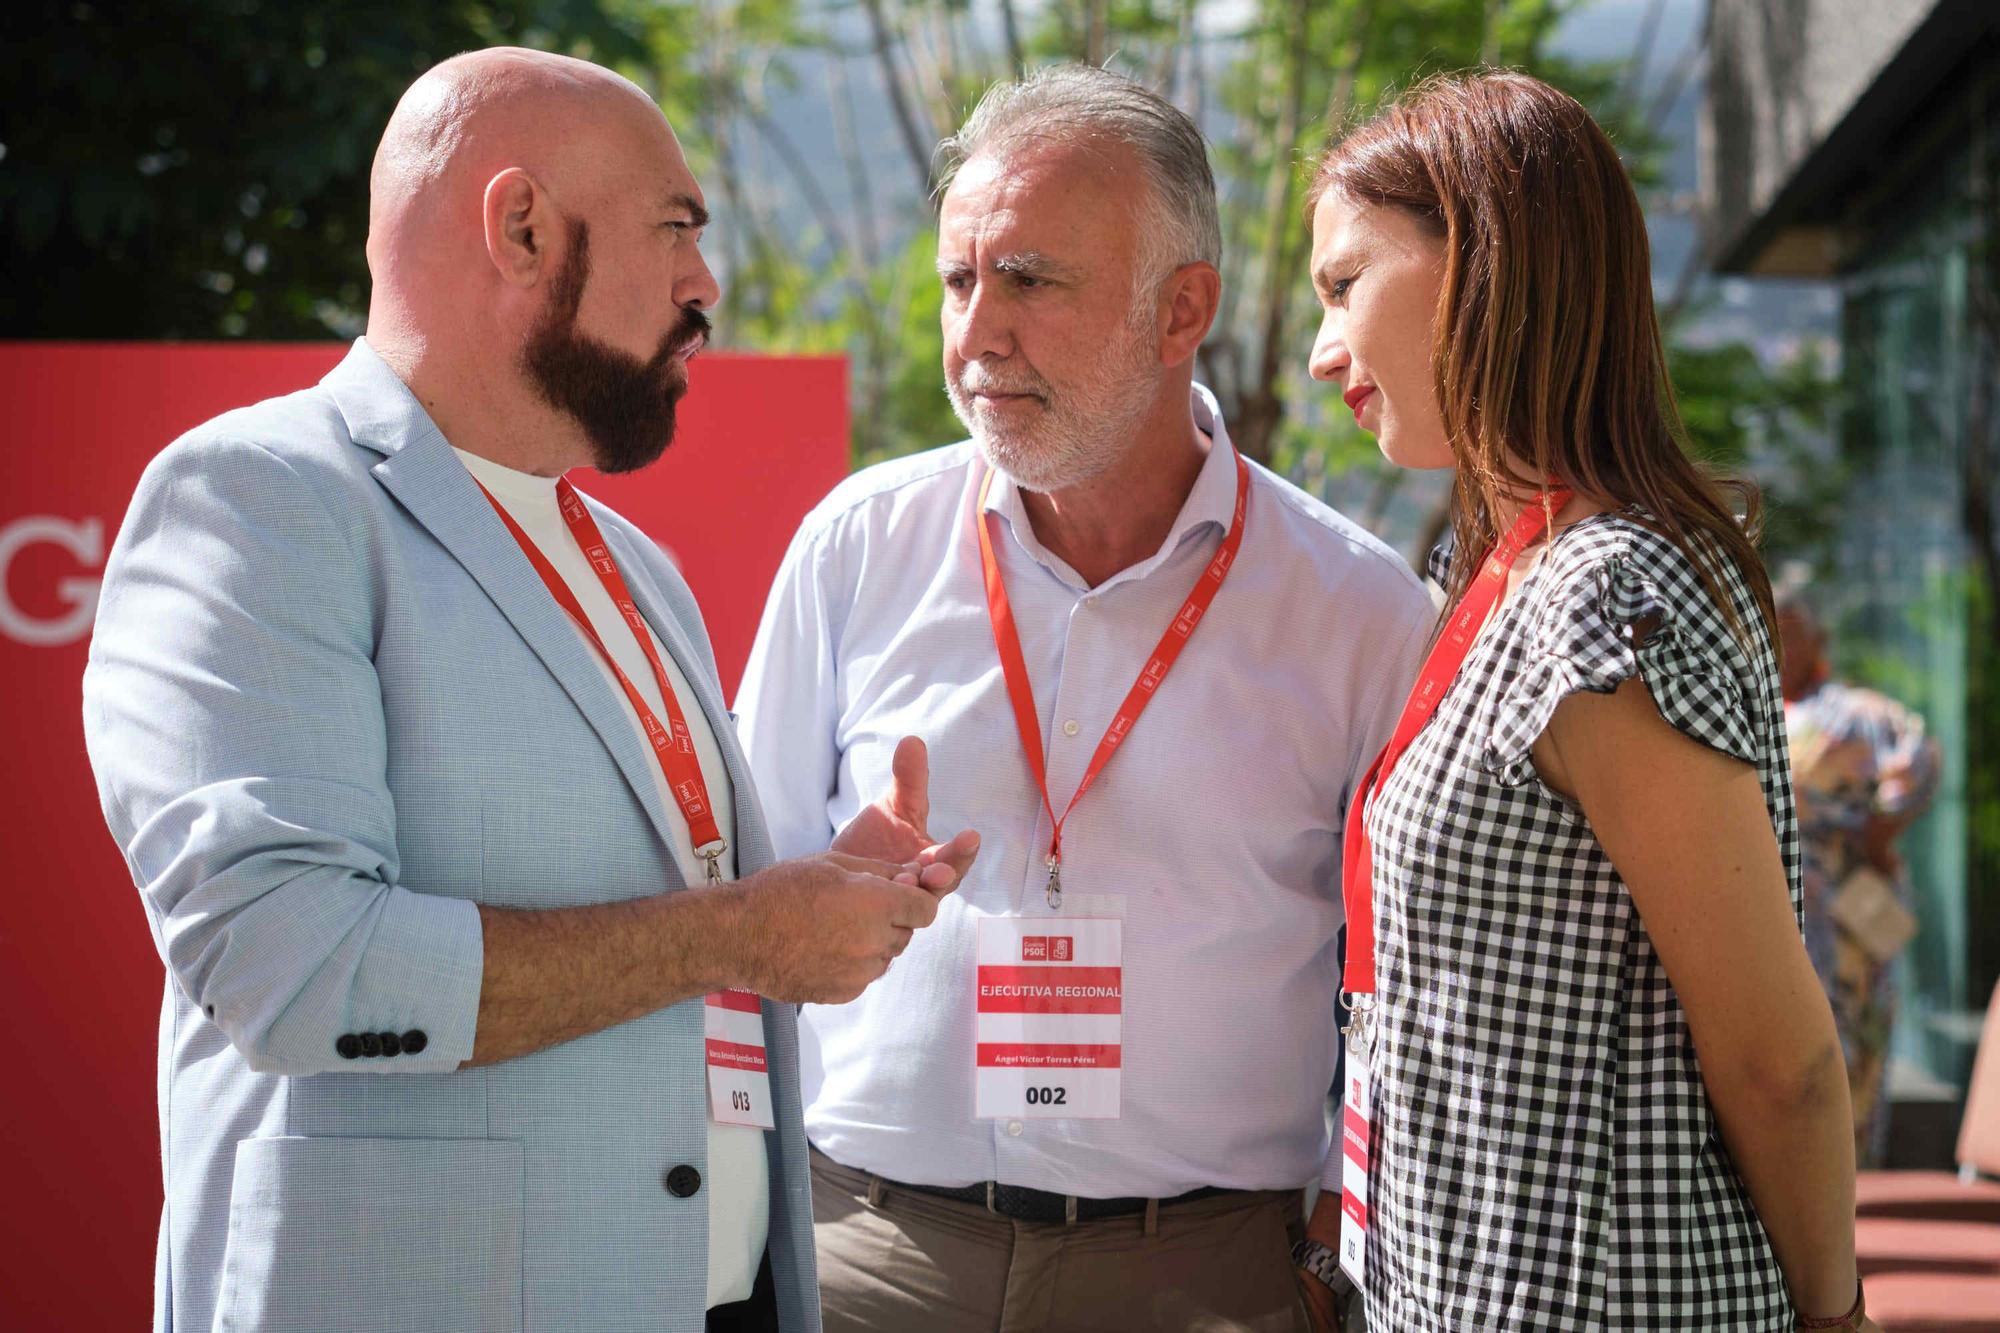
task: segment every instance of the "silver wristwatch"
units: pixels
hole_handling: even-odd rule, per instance
[[[1337,1252],[1317,1240],[1307,1238],[1292,1248],[1292,1259],[1294,1266],[1305,1271],[1325,1285],[1344,1300],[1353,1290],[1352,1282],[1341,1269]]]

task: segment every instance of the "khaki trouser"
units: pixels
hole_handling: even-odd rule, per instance
[[[1070,1224],[1022,1222],[989,1213],[985,1208],[895,1187],[871,1175],[842,1166],[814,1151],[810,1166],[826,1333],[1268,1333],[1308,1333],[1309,1325],[1290,1259],[1290,1247],[1303,1233],[1301,1191],[1244,1192],[1149,1209],[1143,1214]]]

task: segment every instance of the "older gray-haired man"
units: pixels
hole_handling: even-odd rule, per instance
[[[1200,135],[1187,117],[1141,86],[1099,69],[1061,68],[994,89],[944,149],[950,173],[937,240],[947,389],[972,441],[869,469],[843,483],[805,522],[777,579],[737,707],[780,852],[820,850],[894,771],[904,791],[922,790],[921,754],[891,751],[898,735],[921,731],[945,775],[902,823],[976,822],[985,839],[980,868],[874,988],[853,1004],[806,1007],[802,1023],[825,1317],[829,1330],[1292,1329],[1334,1326],[1332,1290],[1293,1266],[1307,1182],[1340,1177],[1321,1114],[1337,1051],[1334,953],[1343,811],[1415,669],[1433,614],[1411,570],[1363,531],[1270,473],[1239,461],[1212,395],[1192,382],[1194,358],[1219,304],[1220,239],[1214,187]],[[1335,1243],[1338,1213],[1330,1198],[1314,1214],[1314,1239]],[[1296,1258],[1333,1272],[1310,1245]]]

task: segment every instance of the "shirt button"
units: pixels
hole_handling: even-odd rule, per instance
[[[1063,730],[1065,735],[1073,737],[1079,733],[1081,727],[1075,719],[1067,720],[1063,724]]]
[[[1013,1120],[1008,1122],[1006,1129],[1008,1135],[1017,1137],[1022,1134],[1024,1127],[1023,1123],[1018,1120]]]

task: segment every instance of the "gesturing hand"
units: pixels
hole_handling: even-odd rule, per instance
[[[923,740],[908,735],[899,742],[892,760],[892,784],[889,792],[859,812],[832,842],[833,851],[894,863],[917,862],[921,867],[921,886],[940,896],[958,886],[975,860],[979,847],[979,835],[971,830],[961,831],[945,843],[935,843],[928,831],[928,755]]]
[[[914,931],[932,923],[939,908],[936,895],[917,886],[918,867],[909,863],[893,863],[830,852],[779,863],[740,881],[718,897],[732,915],[734,929],[725,932],[730,977],[738,984],[774,1000],[836,1004],[852,1001],[908,946]]]

